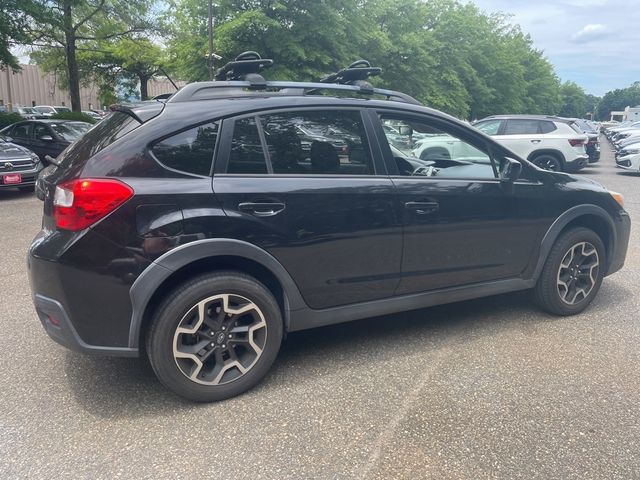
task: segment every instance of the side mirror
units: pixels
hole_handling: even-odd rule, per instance
[[[505,157],[500,160],[499,177],[500,181],[507,185],[512,186],[514,182],[518,179],[522,171],[522,164],[516,160],[508,157]]]
[[[38,139],[42,141],[48,142],[52,142],[54,140],[52,136],[50,135],[43,135],[38,138]]]
[[[411,136],[413,133],[413,129],[411,126],[407,125],[400,125],[398,129],[400,135],[407,136]]]
[[[2,136],[2,139],[6,142],[11,143],[13,142],[13,138],[9,136]]]

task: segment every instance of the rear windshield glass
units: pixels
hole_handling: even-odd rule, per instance
[[[132,117],[122,112],[114,112],[89,130],[67,149],[61,157],[59,158],[61,165],[69,166],[77,162],[84,162],[115,141],[128,133],[140,125],[140,123]]]

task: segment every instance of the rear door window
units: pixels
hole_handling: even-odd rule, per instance
[[[257,174],[336,175],[374,175],[373,162],[360,112],[356,110],[313,110],[311,111],[291,111],[266,114],[255,117],[239,119],[235,121],[227,172],[231,174]]]
[[[504,135],[519,135],[536,134],[540,133],[539,124],[541,123],[537,120],[515,119],[510,119],[512,120],[507,120]]]
[[[318,111],[300,111],[269,114],[260,116],[274,174],[341,175],[374,175],[373,163],[360,112],[356,110],[320,110]]]
[[[172,169],[187,173],[205,176],[210,175],[219,127],[218,121],[197,126],[180,132],[166,138],[154,144],[152,148],[153,153],[159,162]]]

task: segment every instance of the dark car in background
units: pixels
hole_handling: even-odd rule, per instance
[[[55,158],[66,148],[73,142],[82,136],[82,135],[93,126],[87,122],[59,120],[44,119],[42,120],[33,120],[18,122],[3,129],[0,133],[6,137],[12,142],[25,147],[37,154],[41,161],[48,163],[45,157],[48,156]]]
[[[9,188],[17,188],[21,190],[33,190],[37,177],[43,166],[37,155],[33,152],[26,148],[8,141],[0,135],[0,189]]]
[[[600,153],[599,130],[597,126],[588,120],[576,118],[571,118],[572,126],[577,132],[586,134],[588,137],[588,141],[585,146],[587,154],[589,157],[589,163],[595,163],[599,161],[601,152]]]

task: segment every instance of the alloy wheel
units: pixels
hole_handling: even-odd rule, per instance
[[[557,276],[557,287],[560,298],[563,302],[569,305],[576,305],[587,298],[597,283],[598,271],[600,264],[600,260],[596,249],[590,242],[581,242],[572,246],[564,256],[559,268]]]
[[[173,339],[173,353],[176,364],[182,373],[191,380],[197,383],[207,385],[222,385],[238,379],[250,370],[262,355],[267,340],[267,324],[260,308],[252,301],[242,296],[233,294],[220,294],[204,299],[189,309],[177,326]]]
[[[555,158],[546,156],[539,159],[536,159],[535,164],[539,167],[545,170],[552,171],[559,171],[560,167],[558,162]]]

